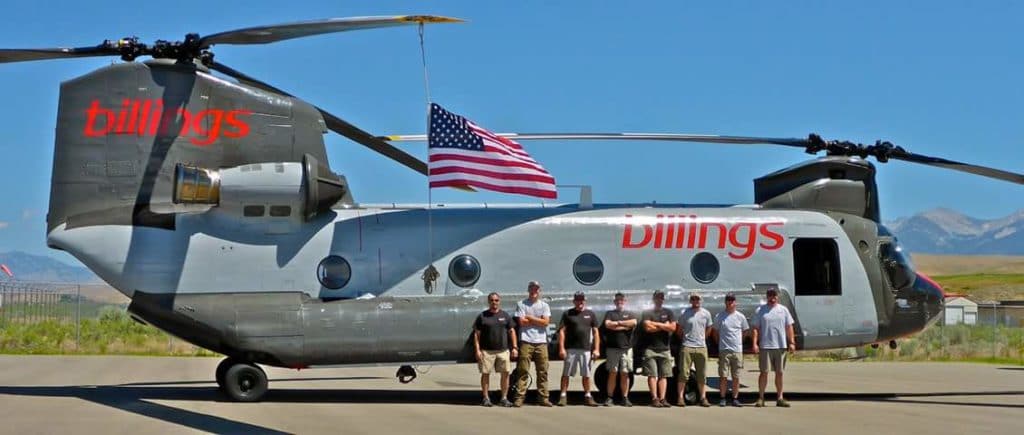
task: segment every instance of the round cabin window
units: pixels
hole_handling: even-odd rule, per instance
[[[325,287],[331,289],[339,289],[345,286],[349,281],[351,277],[351,268],[348,262],[343,258],[334,254],[323,259],[319,264],[317,271],[317,276],[320,283]]]
[[[481,268],[477,259],[470,255],[462,254],[454,258],[449,265],[449,279],[458,286],[464,288],[472,286],[479,280],[481,273]]]
[[[576,280],[580,283],[588,286],[593,285],[599,282],[603,275],[603,264],[599,257],[591,253],[584,253],[576,258],[573,264],[573,273]]]
[[[718,276],[720,269],[719,263],[717,259],[713,254],[706,252],[702,252],[694,256],[690,264],[690,270],[694,279],[703,284],[708,284],[714,281]]]

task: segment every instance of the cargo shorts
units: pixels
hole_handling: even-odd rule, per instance
[[[616,372],[631,373],[633,370],[633,354],[631,348],[619,349],[613,348],[606,349],[607,356],[606,367],[609,372]]]
[[[672,376],[673,359],[671,354],[671,350],[656,351],[647,348],[644,352],[643,365],[645,375],[649,377],[668,378]]]
[[[510,352],[507,350],[498,350],[494,351],[490,350],[482,350],[482,359],[478,363],[478,369],[481,374],[502,373],[509,373],[511,365],[510,356]]]
[[[772,372],[782,372],[784,371],[787,349],[760,349],[759,356],[759,368],[760,372],[765,373],[769,371],[769,364]]]
[[[743,368],[743,358],[742,353],[729,350],[723,350],[719,352],[718,365],[718,373],[720,378],[730,378],[728,377],[738,378]]]
[[[707,348],[702,347],[698,348],[692,347],[683,347],[680,351],[680,358],[682,366],[680,370],[679,378],[679,382],[685,384],[690,376],[690,366],[694,367],[695,371],[695,375],[698,385],[704,385],[706,381],[706,368],[708,356]]]

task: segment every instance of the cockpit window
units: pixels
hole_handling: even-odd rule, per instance
[[[908,258],[904,255],[901,248],[897,245],[893,243],[881,243],[879,251],[879,256],[883,270],[893,290],[899,290],[912,286],[916,277],[916,273],[912,264]]]

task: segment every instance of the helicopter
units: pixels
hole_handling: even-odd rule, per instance
[[[630,311],[647,309],[652,290],[666,291],[665,307],[679,311],[690,293],[701,294],[714,315],[726,293],[735,293],[741,310],[751,316],[767,289],[776,289],[795,318],[798,350],[829,349],[888,342],[923,330],[938,319],[944,306],[941,287],[917,271],[881,220],[874,163],[901,160],[1024,184],[1024,175],[910,152],[885,141],[867,145],[812,136],[796,139],[648,133],[501,134],[510,140],[651,140],[785,146],[823,155],[754,179],[754,205],[595,204],[585,188],[578,204],[447,205],[358,204],[345,176],[331,171],[322,136],[332,131],[426,176],[429,166],[393,143],[426,139],[417,135],[374,135],[302,99],[215,60],[211,47],[226,44],[256,45],[335,32],[459,22],[457,18],[418,15],[329,19],[254,27],[149,44],[131,36],[86,47],[0,50],[0,63],[112,55],[123,60],[61,83],[47,225],[47,246],[70,253],[131,301],[127,309],[133,319],[225,356],[213,375],[221,391],[231,400],[251,402],[263,399],[270,385],[261,365],[299,369],[322,366],[385,364],[401,366],[396,376],[405,381],[417,376],[411,365],[473,362],[471,326],[490,290],[520,296],[531,279],[542,282],[554,317],[570,307],[573,291],[585,289],[592,310],[610,310],[615,292],[628,294]]]

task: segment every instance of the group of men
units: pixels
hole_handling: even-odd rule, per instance
[[[702,307],[702,297],[697,294],[690,295],[690,306],[680,313],[678,323],[672,311],[664,307],[665,294],[659,290],[653,293],[653,309],[643,312],[640,318],[625,309],[626,297],[620,292],[614,296],[614,310],[607,311],[599,324],[596,313],[586,307],[585,293],[577,292],[573,298],[573,307],[563,313],[556,332],[559,356],[564,362],[557,405],[566,406],[570,377],[581,375],[585,406],[599,406],[591,394],[591,363],[600,357],[602,335],[599,327],[603,325],[608,373],[607,397],[602,405],[611,407],[617,386],[622,397],[621,406],[632,406],[629,397],[629,374],[633,372],[633,331],[640,326],[643,353],[643,372],[647,377],[652,407],[670,407],[666,395],[673,367],[672,336],[681,337],[678,406],[685,406],[685,387],[693,370],[701,406],[710,407],[706,394],[707,338],[718,341],[719,405],[742,407],[739,397],[740,373],[743,367],[743,336],[752,329],[752,349],[759,357],[759,394],[754,406],[763,407],[769,369],[774,372],[778,407],[790,407],[783,395],[783,374],[786,353],[795,351],[793,317],[786,307],[778,303],[778,291],[773,288],[766,291],[766,304],[759,306],[750,324],[744,314],[736,309],[736,296],[730,293],[725,296],[725,309],[713,318],[708,310]],[[533,280],[528,285],[528,298],[518,302],[514,317],[501,309],[500,294],[488,294],[488,308],[479,315],[474,323],[473,339],[479,371],[484,406],[491,406],[489,382],[492,372],[500,374],[501,396],[499,407],[521,407],[524,402],[531,362],[535,367],[540,406],[551,407],[548,386],[548,328],[552,310],[540,297],[541,285]],[[511,359],[517,359],[517,395],[512,401],[508,397]],[[730,377],[733,385],[731,400],[727,400],[727,387]],[[515,331],[516,322],[519,326],[518,337]]]

